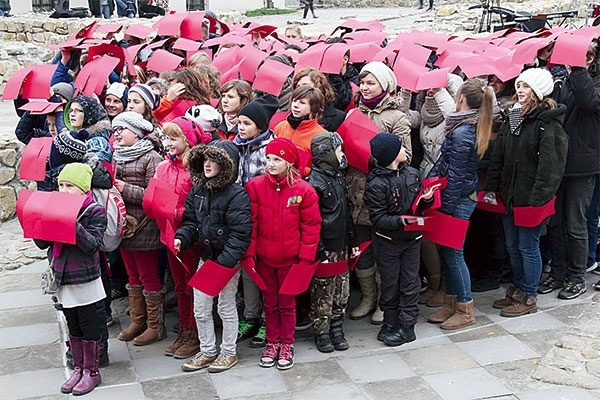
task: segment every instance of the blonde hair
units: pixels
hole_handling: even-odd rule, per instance
[[[191,149],[190,145],[187,141],[187,139],[184,134],[181,128],[177,124],[170,122],[168,122],[163,125],[162,129],[165,136],[176,139],[177,138],[182,138],[186,139],[187,147],[184,151],[181,156],[183,163],[183,167],[186,168],[188,167],[189,157],[189,153]]]
[[[188,63],[188,67],[195,68],[201,65],[209,65],[211,64],[211,60],[209,56],[205,53],[203,52],[197,52],[190,57]]]
[[[476,134],[477,140],[477,155],[482,158],[488,147],[492,128],[493,106],[495,99],[495,95],[492,88],[479,79],[469,79],[460,86],[456,97],[464,96],[467,106],[471,109],[479,109],[479,119],[477,125],[477,130]]]

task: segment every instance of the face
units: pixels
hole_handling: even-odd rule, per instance
[[[360,80],[360,91],[364,99],[368,100],[377,97],[383,93],[383,89],[379,83],[375,76],[369,73]]]
[[[169,155],[176,156],[181,156],[186,150],[189,146],[187,141],[185,137],[181,136],[177,137],[172,137],[164,134],[165,138],[165,146],[167,150]]]
[[[76,194],[85,194],[79,187],[67,181],[61,181],[59,184],[59,192],[63,193]]]
[[[236,114],[240,109],[240,105],[241,99],[235,89],[231,89],[221,95],[221,106],[224,113],[232,114]]]
[[[146,104],[145,102],[139,94],[135,92],[132,92],[128,94],[128,104],[127,109],[128,111],[132,111],[143,115],[146,109]]]
[[[221,170],[220,165],[216,162],[208,158],[205,158],[203,166],[205,177],[209,179],[215,177],[219,174]]]
[[[268,154],[266,157],[267,165],[266,163],[267,172],[271,175],[277,178],[281,178],[287,174],[288,166],[287,162],[283,159],[273,154]]]
[[[296,39],[301,39],[300,35],[298,33],[295,29],[287,29],[285,32],[285,36],[289,38]]]
[[[530,99],[533,94],[533,91],[529,85],[524,82],[520,81],[517,84],[517,88],[516,92],[518,101],[520,104],[524,104]]]
[[[54,137],[57,135],[56,120],[56,116],[53,114],[48,114],[46,117],[47,124],[49,132],[51,133],[52,137]]]
[[[246,140],[254,138],[260,134],[260,130],[258,127],[251,119],[244,115],[240,115],[238,119],[238,132],[241,138]]]
[[[120,99],[114,95],[110,94],[106,96],[105,101],[105,106],[108,116],[112,118],[113,117],[124,111],[124,105]]]
[[[83,127],[84,117],[84,111],[82,105],[78,103],[74,102],[75,103],[71,103],[69,110],[69,122],[73,128],[78,130]]]
[[[121,127],[115,127],[113,128],[115,140],[119,145],[123,147],[127,147],[131,146],[136,143],[139,139],[139,137],[129,129]]]
[[[299,80],[297,84],[297,87],[306,86],[313,87],[315,86],[310,77],[311,76],[306,75]]]
[[[407,161],[407,157],[405,148],[402,145],[399,153],[395,160],[395,163],[398,164],[402,163]]]
[[[496,76],[492,75],[488,80],[488,86],[490,86],[496,95],[506,90],[506,83],[497,78]]]
[[[292,100],[292,107],[291,111],[292,115],[296,118],[302,118],[310,115],[311,111],[311,107],[308,98],[301,98]]]

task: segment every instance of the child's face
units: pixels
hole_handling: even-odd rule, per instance
[[[144,114],[146,106],[146,104],[142,97],[137,93],[136,92],[132,92],[128,94],[128,100],[127,109],[128,111],[132,111],[140,114]]]
[[[56,126],[56,116],[53,114],[48,114],[46,117],[47,124],[49,132],[51,133],[52,137],[54,137],[58,134]]]
[[[76,194],[85,194],[79,187],[67,181],[61,181],[59,184],[59,192],[63,193]]]
[[[215,177],[220,173],[221,169],[219,164],[209,158],[205,158],[203,166],[204,168],[204,172],[205,176],[209,179]]]
[[[181,136],[176,137],[172,137],[164,134],[166,143],[165,146],[167,149],[169,155],[176,156],[181,156],[186,150],[189,146],[187,141],[185,137]]]
[[[84,111],[82,105],[75,102],[70,105],[69,112],[69,122],[73,128],[78,130],[83,127],[84,117]]]
[[[266,157],[267,162],[266,167],[269,174],[277,178],[281,178],[287,174],[288,167],[287,162],[283,159],[273,154],[268,154]]]
[[[531,99],[533,95],[533,90],[527,83],[520,81],[517,84],[516,95],[517,93],[518,102],[521,104],[525,104]]]
[[[122,127],[114,127],[113,129],[115,140],[119,145],[119,146],[126,147],[132,146],[134,144],[139,140],[138,136],[130,130],[126,128]]]
[[[398,154],[395,160],[395,163],[399,165],[400,164],[407,161],[407,157],[405,148],[402,145],[400,151]]]
[[[364,99],[368,100],[377,97],[383,93],[383,89],[378,81],[375,76],[370,73],[360,79],[360,91]]]
[[[124,105],[120,99],[114,95],[110,94],[106,96],[105,101],[105,108],[109,117],[113,117],[124,111]]]
[[[233,114],[237,114],[240,109],[240,103],[241,99],[236,90],[231,88],[228,92],[222,93],[221,98],[221,107],[224,113]]]
[[[292,101],[292,107],[291,111],[292,115],[296,118],[302,118],[308,116],[311,112],[311,107],[308,98],[297,98]]]
[[[258,127],[251,119],[244,115],[240,115],[238,119],[238,132],[241,138],[246,140],[251,139],[259,135],[260,131]]]

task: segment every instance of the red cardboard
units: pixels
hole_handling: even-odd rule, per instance
[[[52,64],[48,64],[44,65],[31,65],[31,72],[26,77],[23,82],[22,87],[21,97],[27,99],[47,99],[50,94],[50,85],[52,77],[56,69],[56,66]]]
[[[253,84],[253,88],[279,97],[283,85],[288,77],[294,72],[293,68],[274,60],[267,59],[257,72],[256,77]]]
[[[21,161],[19,177],[21,180],[44,181],[45,177],[46,167],[53,139],[52,137],[41,137],[39,138],[32,138],[23,151]]]
[[[269,129],[274,129],[275,126],[280,122],[286,120],[288,113],[288,112],[281,111],[277,111],[273,116],[270,121],[269,124]]]
[[[156,49],[148,61],[147,69],[160,73],[166,71],[173,71],[178,69],[181,63],[184,59],[165,50],[161,49]]]
[[[216,297],[233,277],[239,269],[239,267],[229,268],[223,266],[211,260],[206,260],[198,269],[197,271],[187,284],[211,297]]]
[[[157,31],[157,35],[162,36],[179,36],[181,29],[181,25],[183,21],[188,15],[187,13],[170,13],[165,15],[158,20],[153,24],[152,28]]]
[[[321,61],[320,65],[318,69],[324,73],[339,74],[341,70],[343,62],[343,58],[346,53],[350,48],[348,45],[341,43],[335,43],[327,46],[323,55]]]
[[[305,67],[309,67],[317,69],[321,68],[321,63],[323,56],[323,54],[328,46],[322,43],[318,43],[310,47],[301,53],[296,64],[295,68],[296,72]]]
[[[419,85],[419,76],[426,74],[429,70],[424,66],[418,65],[411,61],[404,59],[401,57],[396,60],[393,70],[397,80],[398,86],[415,92],[419,90],[417,88]]]
[[[202,20],[204,19],[205,13],[204,11],[197,11],[188,13],[182,21],[180,27],[180,37],[186,39],[194,41],[203,40],[204,38],[204,34],[202,28]]]
[[[361,63],[375,61],[383,61],[388,53],[384,52],[382,53],[383,49],[378,45],[374,43],[359,43],[357,44],[352,44],[350,48],[351,48],[349,61],[352,63]]]
[[[556,198],[554,197],[547,203],[538,207],[531,206],[525,207],[514,207],[513,209],[515,226],[524,227],[535,227],[541,224],[548,217],[555,214],[555,202]]]
[[[99,22],[98,18],[97,20],[95,20],[90,24],[81,29],[68,38],[71,39],[91,39]]]
[[[317,263],[317,266],[314,275],[321,277],[330,277],[340,275],[344,273],[348,270],[348,265],[349,261],[344,259],[343,261],[323,263],[324,262]]]
[[[25,68],[19,70],[9,78],[7,82],[2,96],[2,100],[4,101],[17,99],[21,92],[21,88],[24,81],[31,72],[32,68],[31,67]],[[48,87],[48,96],[50,90]]]
[[[73,48],[79,45],[83,42],[83,39],[79,38],[75,39],[70,39],[60,43],[56,44],[52,44],[47,47],[54,50],[61,49],[66,49]]]
[[[174,43],[172,47],[173,49],[177,49],[186,51],[186,52],[190,51],[194,51],[199,49],[201,45],[201,43],[196,41],[184,38],[178,38]]]
[[[476,208],[486,211],[496,213],[502,214],[506,214],[506,208],[502,201],[498,195],[496,195],[496,200],[497,204],[493,204],[483,201],[486,191],[479,191],[477,198],[478,198]]]
[[[123,49],[124,58],[128,69],[129,74],[135,76],[137,73],[134,67],[136,58],[139,52],[142,48],[146,46],[146,44],[141,44],[137,45],[131,46]]]
[[[286,295],[297,295],[304,292],[308,289],[313,276],[319,263],[308,264],[301,262],[292,266],[283,283],[280,288],[279,293]]]
[[[82,68],[75,81],[74,87],[79,90],[85,95],[92,96],[95,94],[100,95],[102,92],[110,74],[118,65],[120,61],[118,58],[112,57],[107,55],[103,55],[90,61]]]
[[[151,178],[145,191],[142,203],[142,206],[146,215],[150,218],[154,219],[161,223],[166,220],[170,220],[174,218],[174,210],[177,208],[178,196],[174,191],[173,185],[156,178]]]
[[[149,27],[144,25],[138,24],[133,24],[128,27],[123,33],[143,40],[144,41],[151,33],[155,31],[155,29]]]
[[[107,24],[99,25],[95,32],[96,33],[108,33],[106,34],[113,33],[119,33],[123,27],[121,24],[111,24]]]
[[[587,52],[590,42],[589,40],[586,41],[582,36],[567,32],[557,37],[549,62],[555,64],[559,64],[571,66],[581,67],[585,66]]]
[[[447,187],[447,177],[440,178],[438,177],[430,177],[432,178],[427,178],[422,181],[422,188],[416,197],[411,207],[413,214],[417,213],[418,206],[423,197],[425,191],[432,187],[436,187],[437,189],[434,193],[434,204],[429,208],[434,209],[441,208],[441,190]]]
[[[256,270],[256,266],[254,258],[246,257],[248,258],[243,258],[240,262],[241,267],[245,270],[261,291],[268,289],[264,281],[260,275]]]
[[[403,228],[407,231],[422,231],[424,237],[440,245],[456,249],[462,249],[464,245],[464,241],[469,223],[469,220],[459,219],[432,209],[426,209],[423,216],[430,218],[425,219],[423,226],[415,224],[409,224]]]
[[[51,113],[55,112],[57,108],[58,108],[64,105],[61,103],[50,102],[45,100],[36,100],[27,103],[19,108],[20,110],[29,111],[33,115],[42,115]]]
[[[125,60],[124,50],[123,47],[111,44],[100,44],[102,45],[90,47],[88,51],[88,60],[92,60],[99,56],[106,55],[113,57],[119,58],[119,63],[115,69],[122,72],[124,66]]]
[[[239,71],[241,78],[249,82],[253,82],[259,65],[260,65],[267,56],[267,54],[253,47],[249,47],[245,46],[243,50],[244,57],[239,67]],[[284,64],[278,63],[283,66],[287,66]]]
[[[359,248],[359,252],[357,256],[349,259],[348,267],[349,271],[353,271],[355,268],[357,263],[367,247],[373,242],[371,241],[366,241],[361,243],[360,243],[358,247]]]
[[[368,174],[368,162],[370,158],[370,147],[369,140],[379,132],[379,128],[365,115],[359,111],[355,111],[350,113],[343,123],[339,126],[337,131],[344,141],[344,149],[349,165],[359,169]]]

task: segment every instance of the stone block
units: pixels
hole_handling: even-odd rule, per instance
[[[21,42],[25,42],[27,41],[27,37],[26,34],[21,32],[22,33],[17,33],[16,40]]]
[[[16,33],[17,31],[17,26],[15,22],[14,21],[11,21],[7,22],[7,27],[6,31],[13,33]]]
[[[46,31],[54,32],[56,28],[56,23],[53,21],[47,21],[42,24],[42,28]]]
[[[0,31],[6,31],[7,29],[7,25],[6,21],[0,21]]]
[[[33,41],[36,42],[41,43],[45,43],[45,33],[36,33],[34,34],[33,35]]]
[[[4,165],[12,167],[15,165],[16,161],[17,154],[15,150],[13,149],[7,149],[3,150],[0,150],[0,160]]]
[[[14,169],[10,168],[0,168],[0,185],[2,185],[6,184],[12,180],[15,176],[16,174]]]
[[[15,40],[16,38],[16,33],[5,33],[2,35],[2,39],[8,41]]]

